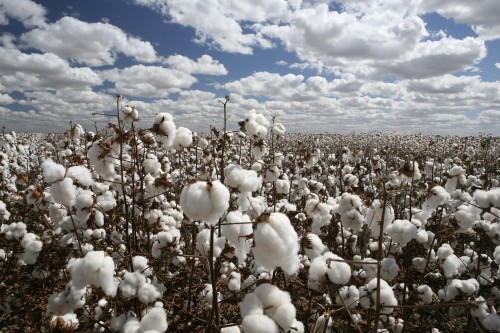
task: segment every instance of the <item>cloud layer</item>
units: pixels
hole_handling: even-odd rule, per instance
[[[202,52],[172,54],[158,48],[158,42],[130,34],[126,26],[87,20],[64,15],[53,22],[48,21],[45,3],[26,0],[0,0],[0,25],[7,27],[17,21],[26,29],[20,33],[6,32],[0,35],[0,122],[17,131],[58,131],[66,129],[70,119],[92,129],[95,121],[104,122],[109,119],[90,117],[93,112],[114,112],[114,93],[120,93],[139,108],[144,125],[158,112],[172,112],[179,124],[200,131],[208,131],[208,123],[221,126],[222,118],[218,98],[230,92],[230,121],[234,126],[248,110],[254,109],[268,116],[274,115],[292,131],[311,132],[366,131],[373,130],[457,134],[456,128],[464,129],[459,134],[496,133],[500,132],[500,83],[483,72],[489,50],[500,40],[500,9],[495,0],[460,1],[351,0],[335,1],[269,0],[246,1],[200,0],[187,1],[167,0],[136,0],[122,7],[132,11],[137,6],[148,8],[164,17],[165,23],[159,19],[155,26],[173,25],[180,29],[194,29],[194,40],[175,42],[194,43]],[[445,30],[431,31],[424,17],[430,12],[469,27],[472,33],[464,37]],[[273,70],[267,67],[256,67],[239,76],[249,57],[282,53]],[[500,67],[497,59],[491,66],[498,72]]]

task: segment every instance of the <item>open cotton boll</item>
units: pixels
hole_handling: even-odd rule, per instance
[[[51,319],[50,325],[50,329],[54,332],[72,332],[78,328],[79,322],[76,314],[74,313],[67,313],[62,316],[53,316]]]
[[[275,123],[274,123],[272,131],[273,131],[273,135],[280,137],[284,135],[286,131],[285,126],[282,124],[277,122]]]
[[[50,184],[61,180],[65,177],[66,172],[66,168],[63,166],[54,162],[52,159],[46,159],[41,165],[44,181]]]
[[[202,229],[198,234],[196,238],[196,249],[200,254],[205,256],[209,254],[210,246],[210,229]],[[216,258],[220,256],[225,247],[226,240],[225,237],[215,237],[214,241],[213,252],[213,256]]]
[[[444,276],[447,278],[450,278],[454,276],[459,275],[463,272],[465,271],[466,267],[463,261],[454,254],[450,254],[441,264],[441,266],[444,272]]]
[[[276,192],[279,194],[288,194],[290,191],[290,184],[288,180],[282,179],[277,179],[276,182]]]
[[[240,192],[252,192],[257,191],[261,184],[261,180],[256,171],[252,170],[247,170],[243,169],[240,165],[229,165],[224,169],[225,175],[225,184],[230,187],[236,189]]]
[[[207,309],[212,309],[213,303],[213,292],[212,285],[207,283],[206,285],[205,283],[205,288],[198,294],[198,298],[201,305],[202,305]],[[219,292],[217,294],[217,301],[219,302],[223,300],[223,295]]]
[[[487,315],[483,318],[481,319],[481,323],[485,329],[495,332],[500,332],[500,315],[497,314],[492,312]]]
[[[92,177],[91,173],[85,166],[77,165],[78,166],[73,166],[67,169],[66,177],[70,178],[78,182],[80,185],[85,186],[92,186],[94,183],[93,177]]]
[[[438,206],[448,203],[451,198],[450,194],[441,186],[435,186],[430,190],[428,194],[427,199],[422,206],[422,217],[425,221],[429,218]]]
[[[226,222],[221,225],[221,235],[225,237],[229,241],[231,245],[235,247],[235,254],[237,257],[240,264],[244,263],[250,250],[250,248],[252,241],[246,238],[253,233],[252,223],[249,216],[239,211],[232,211],[227,214],[226,218]]]
[[[161,302],[156,302],[153,308],[148,308],[142,318],[140,322],[140,332],[152,331],[156,331],[161,333],[166,331],[168,327],[167,316],[165,311]]]
[[[269,270],[273,270],[278,267],[281,267],[283,271],[290,275],[295,274],[300,267],[300,261],[298,255],[299,249],[298,236],[286,215],[279,213],[265,213],[260,216],[260,221],[256,226],[254,233],[254,247],[251,249],[255,259],[262,265]]]
[[[175,137],[173,143],[173,148],[176,149],[186,148],[190,146],[191,145],[193,140],[192,137],[192,132],[188,128],[182,127],[178,127],[176,131]]]
[[[257,294],[252,292],[245,295],[242,302],[240,303],[239,304],[241,315],[243,318],[250,315],[263,315],[264,311],[264,306],[261,300]]]
[[[305,254],[306,254],[308,258],[312,260],[319,256],[320,256],[327,251],[328,251],[328,247],[323,243],[319,236],[313,233],[308,233],[305,237],[302,242]]]
[[[360,292],[359,291],[357,287],[353,285],[349,286],[344,286],[339,289],[338,294],[335,299],[335,303],[342,306],[344,305],[348,307],[348,308],[352,308],[356,307],[359,303]]]
[[[158,160],[156,156],[151,154],[143,161],[143,165],[144,171],[148,174],[155,175],[159,175],[159,174],[161,170],[161,164]]]
[[[74,258],[70,259],[67,265],[67,269],[70,273],[74,284],[76,288],[83,288],[88,285],[93,285],[99,287],[101,287],[106,295],[114,297],[116,295],[117,285],[114,278],[115,270],[113,259],[105,254],[103,251],[91,251],[86,254],[84,258]]]
[[[6,204],[1,200],[0,201],[0,221],[6,221],[10,218],[11,214],[10,213],[6,208]]]
[[[326,252],[312,260],[309,270],[308,280],[310,285],[316,285],[319,287],[329,282],[340,285],[346,284],[349,280],[351,276],[351,270],[349,265],[344,262],[342,258],[330,252]]]
[[[0,227],[0,233],[6,234],[5,235],[6,240],[18,239],[24,236],[27,232],[27,227],[25,223],[21,222],[14,222],[8,225],[3,223]]]
[[[72,207],[76,201],[76,197],[77,193],[76,188],[73,184],[72,179],[68,178],[64,178],[63,180],[53,183],[50,188],[50,193],[55,201],[68,207]]]
[[[381,263],[382,265],[381,270],[382,268],[381,275],[381,276],[384,280],[391,281],[398,276],[399,271],[399,267],[394,257],[390,256],[383,259]]]
[[[160,113],[155,117],[154,121],[153,130],[156,135],[156,140],[167,150],[171,150],[173,146],[174,141],[176,132],[176,126],[171,115],[168,113]]]
[[[393,290],[384,279],[380,279],[380,304],[387,306],[395,306],[399,304],[394,294]],[[376,303],[377,299],[376,291],[377,287],[377,278],[373,278],[375,279],[370,280],[366,287],[367,290],[370,294],[372,298],[374,304]],[[389,314],[393,312],[394,308],[392,307],[384,307],[381,312],[384,314]],[[374,306],[371,307],[374,308]]]
[[[245,333],[279,333],[279,328],[275,321],[265,315],[261,315],[255,314],[253,315],[249,315],[243,318],[242,327]]]
[[[373,201],[371,206],[367,209],[365,217],[364,222],[370,228],[370,233],[373,237],[378,238],[380,234],[380,226],[382,219],[382,213],[384,213],[383,231],[394,219],[394,210],[391,205],[387,204],[384,212],[383,206],[380,200],[377,199]]]
[[[35,264],[40,251],[41,251],[43,245],[41,241],[39,240],[38,236],[32,233],[26,233],[21,241],[21,245],[24,249],[24,253],[20,256],[19,265],[30,265]]]
[[[185,186],[181,192],[180,205],[185,215],[192,220],[202,220],[206,223],[212,225],[216,225],[219,219],[229,206],[229,201],[230,195],[228,189],[218,181],[209,182],[199,181],[189,185]]]
[[[267,146],[266,145],[263,141],[259,140],[252,143],[252,147],[251,150],[252,154],[256,160],[259,160],[263,158],[263,156],[267,154],[268,150]]]
[[[395,220],[391,224],[387,226],[386,230],[387,234],[391,237],[394,242],[397,242],[400,246],[404,247],[409,242],[417,237],[418,230],[416,225],[408,220]]]

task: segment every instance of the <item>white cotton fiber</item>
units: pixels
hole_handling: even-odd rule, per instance
[[[70,178],[77,181],[80,185],[85,186],[91,186],[95,183],[93,179],[90,171],[84,166],[78,165],[80,166],[73,166],[68,169],[66,175],[66,177]]]
[[[257,191],[261,184],[261,180],[256,171],[243,169],[240,165],[229,165],[224,169],[225,177],[225,184],[230,187],[236,189],[240,192],[252,192]]]
[[[76,288],[83,288],[87,285],[93,285],[99,287],[101,287],[106,295],[114,297],[116,295],[117,285],[114,279],[115,272],[115,268],[113,260],[111,257],[105,255],[104,251],[91,251],[86,254],[84,258],[72,258],[68,263],[67,268],[72,277],[72,280]]]
[[[187,128],[183,127],[179,127],[176,131],[175,137],[173,143],[173,148],[176,149],[186,148],[190,146],[191,145],[193,140],[192,137],[192,132]]]
[[[72,180],[72,179],[68,178],[64,178],[63,180],[53,183],[50,188],[50,193],[56,202],[68,206],[66,207],[71,207],[75,204],[77,192]]]
[[[242,327],[245,333],[279,333],[279,329],[275,321],[268,317],[269,316],[254,314],[256,315],[251,315],[244,317],[242,323]]]
[[[254,231],[254,245],[252,252],[256,260],[267,269],[272,270],[280,266],[287,274],[292,275],[296,273],[300,266],[300,261],[298,255],[299,250],[298,237],[296,232],[286,215],[279,213],[263,214],[260,218],[261,222],[258,223]]]
[[[167,316],[165,311],[162,306],[161,302],[157,302],[154,307],[147,309],[140,322],[140,328],[141,332],[145,332],[151,330],[153,330],[161,333],[166,331],[168,327]]]
[[[65,167],[61,165],[56,163],[51,159],[46,159],[41,165],[44,181],[48,183],[53,183],[61,180],[65,177],[66,171]]]
[[[180,204],[184,214],[192,220],[202,220],[206,223],[213,225],[217,223],[219,219],[229,206],[229,197],[230,197],[228,189],[218,181],[209,182],[199,181],[189,185],[185,186],[182,191],[180,200]]]

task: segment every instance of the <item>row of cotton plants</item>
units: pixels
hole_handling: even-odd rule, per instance
[[[191,132],[188,128],[177,126],[170,112],[158,113],[149,125],[139,121],[141,110],[127,105],[117,96],[117,114],[106,127],[93,133],[73,124],[67,133],[55,135],[3,133],[0,138],[0,330],[46,332],[277,332],[318,332],[499,331],[500,277],[500,140],[495,137],[449,137],[374,133],[343,135],[311,135],[289,134],[280,122],[253,111],[248,112],[235,132],[211,127],[208,135]],[[224,111],[232,112],[226,96]]]

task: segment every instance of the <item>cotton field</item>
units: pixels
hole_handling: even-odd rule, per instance
[[[287,133],[281,122],[251,111],[238,124],[238,131],[228,131],[226,122],[201,134],[176,125],[174,117],[167,112],[156,115],[150,124],[140,121],[141,110],[122,104],[118,95],[117,113],[106,127],[90,133],[75,123],[65,134],[2,133],[0,139],[0,332],[243,332],[247,333],[310,332],[500,332],[500,197],[500,138],[491,136],[453,137],[373,133],[344,135],[328,134],[306,135]],[[225,112],[231,112],[228,96],[223,104]]]

